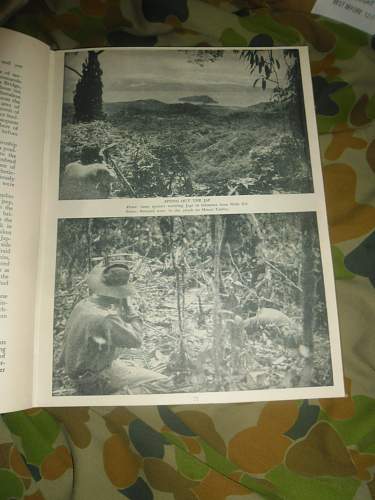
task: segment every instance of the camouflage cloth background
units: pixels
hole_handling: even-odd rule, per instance
[[[0,421],[0,499],[23,498],[31,500],[60,499],[205,500],[283,498],[293,500],[368,500],[375,497],[375,328],[375,61],[374,40],[359,30],[310,14],[314,0],[206,0],[145,0],[141,1],[103,0],[33,0],[7,22],[9,27],[33,35],[56,47],[66,48],[108,45],[160,45],[183,46],[210,45],[309,45],[311,59],[340,316],[347,390],[347,399],[210,406],[171,407],[39,409],[4,415]]]

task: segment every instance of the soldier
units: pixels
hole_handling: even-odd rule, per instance
[[[128,283],[129,277],[129,269],[124,262],[114,262],[108,265],[99,264],[89,274],[87,280],[88,285],[93,294],[79,302],[74,308],[66,324],[64,352],[65,370],[73,382],[79,394],[93,394],[100,395],[104,394],[141,392],[166,392],[167,377],[161,374],[141,368],[129,366],[124,360],[118,358],[118,348],[129,348],[140,347],[143,339],[142,321],[129,302],[134,293],[132,286]]]
[[[64,173],[61,179],[60,194],[60,199],[67,199],[71,200],[82,199],[104,199],[110,197],[111,187],[111,183],[117,178],[113,171],[101,160],[98,146],[88,145],[82,148],[81,157],[80,161],[76,161],[68,164],[65,168]]]

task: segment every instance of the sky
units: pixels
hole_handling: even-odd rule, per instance
[[[105,51],[98,56],[103,72],[102,78],[103,84],[103,101],[107,103],[112,102],[131,101],[141,99],[155,99],[168,103],[178,102],[180,98],[192,96],[207,95],[222,105],[243,107],[270,100],[272,93],[272,84],[268,84],[264,92],[258,84],[254,89],[253,84],[258,69],[254,71],[255,76],[250,75],[249,65],[239,59],[239,55],[230,50],[224,51],[224,56],[212,62],[206,62],[202,67],[196,63],[192,62],[192,55],[185,50],[166,50],[134,49],[132,50],[115,50]],[[79,78],[77,74],[66,68],[64,80],[64,102],[72,102],[76,83]],[[82,68],[82,64],[87,55],[87,51],[75,53],[66,54],[66,64],[80,72]],[[281,66],[279,77],[282,86],[286,84],[286,67],[280,50],[274,49],[275,54],[280,53],[279,59]]]

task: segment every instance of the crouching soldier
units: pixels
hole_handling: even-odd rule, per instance
[[[130,297],[135,293],[129,282],[129,270],[126,264],[121,262],[115,262],[109,265],[99,264],[89,274],[87,280],[88,285],[93,294],[79,302],[74,308],[66,324],[64,352],[65,370],[75,386],[78,394],[97,395],[119,393],[168,392],[168,378],[161,374],[141,368],[129,366],[124,360],[118,358],[118,348],[133,348],[141,346],[143,337],[142,322],[129,303]]]
[[[60,194],[60,199],[76,200],[77,199],[105,199],[110,196],[111,188],[111,183],[117,178],[113,171],[101,160],[98,146],[87,145],[82,148],[81,157],[80,161],[76,161],[68,164],[65,168],[64,173],[61,179]]]

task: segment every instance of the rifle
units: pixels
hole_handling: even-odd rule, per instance
[[[103,157],[105,161],[115,172],[122,185],[127,189],[130,189],[131,191],[134,195],[136,198],[136,193],[135,191],[116,163],[115,160],[111,159],[109,151],[111,149],[118,146],[118,143],[113,143],[101,149],[99,154]]]

